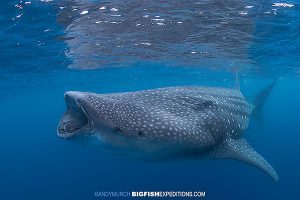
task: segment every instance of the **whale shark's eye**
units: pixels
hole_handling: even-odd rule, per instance
[[[140,136],[142,136],[144,133],[141,131],[139,131],[138,134]]]
[[[115,127],[113,130],[116,132],[120,132],[122,130],[118,127]]]

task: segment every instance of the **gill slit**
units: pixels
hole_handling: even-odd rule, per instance
[[[91,127],[91,133],[93,133],[94,129],[94,121],[92,119],[87,113],[83,106],[80,106],[80,107],[88,119],[88,122],[90,126],[88,127]]]

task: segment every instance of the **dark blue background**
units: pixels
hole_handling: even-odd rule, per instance
[[[300,106],[299,75],[280,70],[280,63],[288,63],[294,72],[300,67],[292,63],[296,62],[294,57],[261,57],[261,49],[269,48],[272,52],[280,47],[268,47],[262,40],[255,43],[264,47],[259,50],[254,44],[252,57],[265,69],[277,67],[276,74],[266,74],[262,69],[259,74],[243,75],[241,79],[241,90],[250,101],[257,92],[268,84],[275,77],[282,76],[264,107],[265,125],[262,127],[252,122],[245,135],[250,144],[269,161],[279,174],[279,182],[275,183],[261,171],[239,162],[230,160],[184,160],[169,162],[152,162],[132,159],[89,149],[60,138],[56,137],[56,126],[65,108],[62,94],[68,90],[79,90],[103,93],[107,92],[126,91],[177,85],[200,85],[230,87],[234,86],[234,74],[217,70],[182,67],[169,67],[164,64],[150,63],[137,63],[130,68],[112,68],[92,70],[77,70],[67,69],[71,58],[66,58],[63,53],[68,48],[65,43],[55,38],[63,33],[63,29],[56,23],[56,10],[47,4],[39,3],[28,8],[27,13],[19,22],[10,20],[18,14],[14,6],[15,1],[1,2],[0,9],[1,14],[0,85],[0,199],[95,199],[94,191],[143,191],[160,190],[206,191],[206,199],[300,199],[299,120]],[[287,54],[299,47],[299,37],[298,44],[294,43],[286,46]],[[263,21],[257,21],[258,30],[264,26]],[[54,31],[43,32],[47,27]],[[291,37],[285,28],[286,37]],[[38,45],[45,41],[46,45]],[[272,32],[276,32],[274,26]]]

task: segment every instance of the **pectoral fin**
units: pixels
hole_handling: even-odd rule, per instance
[[[272,177],[275,182],[278,182],[278,176],[276,172],[268,162],[250,146],[246,140],[242,139],[227,139],[217,150],[213,152],[213,155],[218,158],[222,158],[233,159],[241,161],[249,164],[262,170],[268,175]]]

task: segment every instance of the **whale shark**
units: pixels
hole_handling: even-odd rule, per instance
[[[269,86],[261,91],[257,96],[253,104],[249,103],[242,94],[237,80],[236,86],[232,88],[202,87],[200,86],[181,86],[161,88],[130,92],[99,94],[89,92],[69,91],[64,94],[64,98],[66,103],[66,110],[61,119],[58,125],[57,132],[58,136],[64,138],[71,138],[81,135],[105,142],[119,144],[126,144],[128,148],[134,146],[143,147],[150,146],[161,151],[172,151],[183,152],[188,150],[207,155],[216,158],[237,160],[251,165],[261,170],[271,177],[274,181],[278,182],[278,175],[271,165],[258,153],[254,150],[246,140],[242,137],[244,132],[247,129],[252,113],[255,118],[260,118],[262,108],[265,102],[276,82],[272,82]]]

